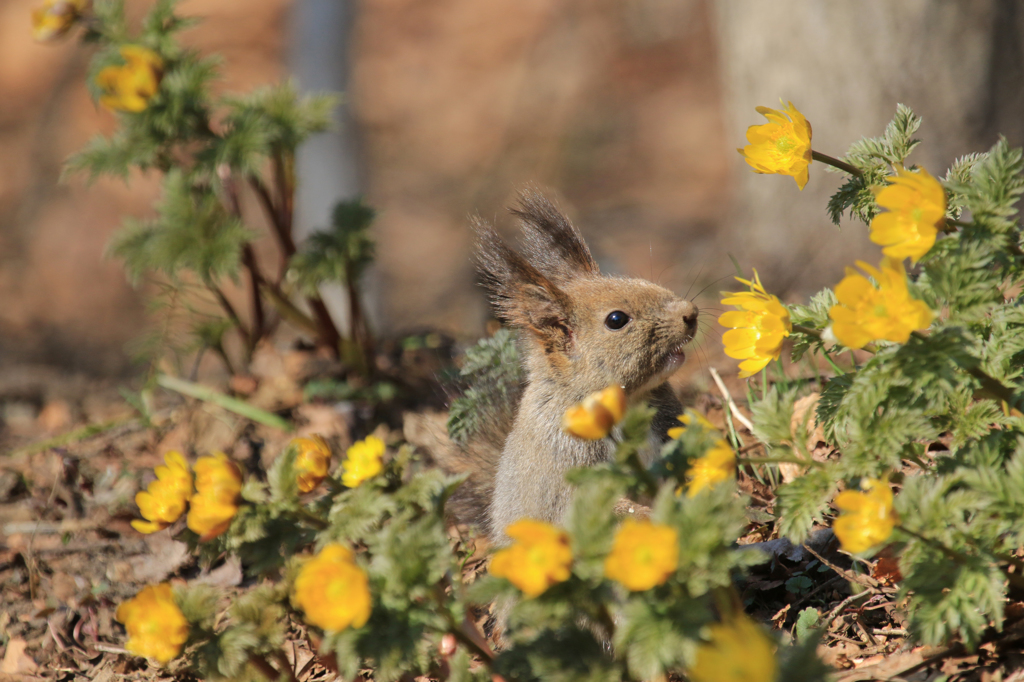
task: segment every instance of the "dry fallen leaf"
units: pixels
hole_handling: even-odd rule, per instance
[[[3,659],[0,663],[0,673],[17,674],[30,673],[36,671],[38,667],[37,663],[29,656],[25,652],[28,643],[23,639],[19,638],[13,638],[8,641],[6,651]]]

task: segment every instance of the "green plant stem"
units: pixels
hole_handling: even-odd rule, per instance
[[[1021,397],[1008,387],[976,366],[967,366],[961,365],[961,368],[979,381],[983,390],[998,399],[1007,403],[1010,408],[1020,409],[1021,405]],[[923,335],[920,331],[912,331],[911,335],[920,340],[926,341],[927,337]]]
[[[159,374],[156,379],[156,383],[162,387],[196,399],[215,404],[234,413],[251,420],[290,433],[294,428],[289,422],[278,416],[237,399],[231,397],[207,387],[191,382],[164,374]]]
[[[832,166],[857,177],[862,177],[863,174],[861,170],[841,160],[825,154],[812,150],[812,159]]]
[[[260,283],[265,294],[278,312],[292,324],[314,336],[319,335],[319,329],[315,321],[291,302],[281,289],[271,282],[264,279]]]
[[[318,530],[324,530],[329,526],[328,522],[305,509],[306,508],[299,507],[296,511],[298,517]]]
[[[797,332],[820,339],[821,339],[822,335],[820,330],[802,325],[792,324],[792,329]]]
[[[761,457],[745,458],[746,457],[737,458],[737,464],[741,466],[747,464],[755,465],[758,464],[772,464],[789,463],[816,468],[823,468],[824,464],[813,459],[809,460],[794,456],[794,457]]]

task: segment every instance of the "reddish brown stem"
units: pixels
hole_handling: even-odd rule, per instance
[[[256,346],[266,332],[265,316],[260,289],[260,284],[262,277],[259,271],[254,251],[251,244],[246,244],[243,250],[243,262],[249,273],[251,289],[252,320],[251,321],[252,329],[248,342],[248,354],[251,355]]]
[[[238,328],[240,332],[246,340],[247,344],[249,342],[250,334],[243,325],[234,307],[220,289],[215,285],[211,283],[208,287],[218,300],[220,304],[228,315]]]

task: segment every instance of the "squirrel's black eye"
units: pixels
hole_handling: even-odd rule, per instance
[[[605,324],[608,329],[613,330],[618,330],[623,328],[631,319],[625,312],[619,311],[613,311],[606,316]]]

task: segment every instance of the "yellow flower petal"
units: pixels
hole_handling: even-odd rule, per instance
[[[616,533],[611,551],[605,560],[604,567],[605,576],[620,583],[631,591],[644,591],[664,583],[674,574],[678,564],[678,533],[674,528],[648,521],[638,521],[632,518],[626,518]]]
[[[740,311],[727,311],[718,318],[721,326],[732,327],[723,334],[722,339],[726,356],[745,361],[740,364],[740,377],[749,377],[780,356],[784,340],[793,331],[788,311],[776,297],[766,292],[755,270],[753,281],[735,278],[749,287],[751,291],[726,293],[721,300],[723,304],[741,307]]]
[[[111,110],[137,113],[145,110],[158,91],[163,72],[164,62],[157,53],[138,45],[127,45],[120,48],[120,53],[125,62],[123,66],[111,66],[103,69],[96,75],[96,84],[103,93],[100,97],[100,104]]]
[[[172,589],[168,582],[157,585],[147,585],[133,598],[119,605],[115,614],[116,620],[124,624],[129,637],[125,648],[135,654],[155,660],[161,664],[166,664],[180,654],[183,645],[188,638],[189,626],[180,609],[174,600]]]
[[[626,408],[626,396],[621,386],[612,385],[587,397],[583,402],[567,410],[563,418],[563,430],[572,435],[589,440],[596,440],[606,437],[614,425],[623,419]]]
[[[887,482],[874,479],[865,479],[862,483],[863,492],[850,490],[844,491],[836,496],[832,504],[842,512],[833,524],[833,530],[844,550],[853,553],[863,552],[886,541],[890,536],[898,520],[893,508],[893,493]]]
[[[862,275],[849,271],[847,275],[835,288],[838,304],[830,309],[833,332],[838,341],[849,348],[861,348],[868,343],[877,340],[886,340],[898,343],[906,343],[911,333],[928,327],[934,318],[932,311],[922,302],[911,298],[908,290],[906,276],[901,261],[886,256],[878,269],[862,262],[857,264],[876,279],[877,284],[873,284]]]
[[[297,484],[300,492],[307,493],[313,490],[327,477],[329,465],[332,453],[329,446],[321,436],[315,435],[307,438],[294,438],[289,445],[296,448],[297,452],[294,466],[296,474]]]
[[[709,626],[711,640],[698,647],[696,664],[688,671],[691,682],[775,682],[778,670],[772,641],[757,624],[744,614],[737,614],[722,623]]]
[[[755,109],[768,119],[769,123],[749,127],[746,134],[749,144],[739,151],[755,172],[762,173],[790,175],[794,178],[801,191],[808,181],[808,167],[812,160],[811,140],[812,134],[810,122],[789,102],[784,112],[760,106]]]
[[[382,459],[386,449],[386,444],[380,439],[372,435],[354,444],[346,450],[346,458],[342,463],[343,472],[342,481],[344,485],[350,488],[354,488],[379,474],[383,469]]]
[[[241,472],[236,464],[228,459],[224,453],[215,453],[214,456],[203,457],[198,459],[195,466],[196,478],[196,492],[192,498],[187,520],[187,527],[200,536],[201,543],[216,537],[226,531],[239,508],[238,501],[242,486]]]
[[[359,628],[366,624],[372,610],[372,601],[367,573],[356,564],[352,551],[342,545],[332,544],[324,547],[318,554],[303,565],[296,578],[292,594],[293,601],[304,611],[307,622],[330,632],[337,632],[352,627]]]
[[[510,546],[495,553],[488,570],[492,575],[506,579],[522,591],[529,598],[537,597],[553,585],[566,580],[570,577],[573,557],[567,533],[547,523],[530,519],[522,519],[506,527],[505,532],[514,542]]]

